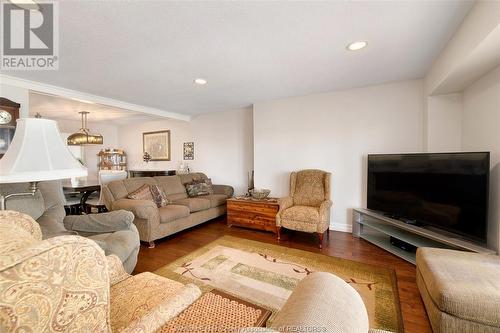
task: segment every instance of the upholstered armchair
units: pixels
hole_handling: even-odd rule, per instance
[[[72,216],[66,216],[64,205],[65,199],[60,181],[45,181],[38,183],[39,190],[32,196],[23,196],[15,197],[7,201],[6,206],[8,210],[17,211],[27,214],[36,220],[41,230],[43,239],[66,234],[77,234],[91,239],[95,242],[108,254],[114,254],[120,258],[127,272],[131,273],[136,266],[140,244],[139,233],[133,222],[134,217],[132,213],[123,210],[106,213]],[[15,183],[13,184],[0,184],[0,193],[4,194],[25,192],[28,187],[28,183]]]
[[[6,332],[134,332],[151,333],[156,332],[166,323],[184,310],[201,295],[200,289],[192,284],[184,285],[178,282],[147,272],[132,276],[125,272],[120,259],[116,255],[105,256],[103,250],[92,240],[78,236],[60,236],[43,240],[39,224],[28,215],[13,211],[0,211],[0,218],[0,332]]]
[[[280,232],[282,227],[293,230],[311,233],[317,233],[319,237],[319,248],[322,248],[323,238],[325,231],[329,231],[330,215],[330,208],[332,205],[330,198],[330,191],[331,173],[319,170],[310,169],[291,173],[290,178],[290,195],[279,200],[280,207],[276,217],[276,221],[278,237],[278,242],[280,239]]]

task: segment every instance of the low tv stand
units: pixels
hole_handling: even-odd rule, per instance
[[[393,237],[400,240],[418,247],[433,247],[462,250],[479,253],[490,254],[496,254],[496,252],[478,244],[462,239],[457,236],[435,231],[434,230],[406,223],[386,216],[377,212],[371,210],[359,208],[353,209],[353,235],[364,239],[406,260],[415,264],[415,253],[406,251],[391,244],[390,238]]]

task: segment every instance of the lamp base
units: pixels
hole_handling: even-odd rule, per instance
[[[5,203],[7,199],[11,197],[18,196],[30,195],[34,196],[37,190],[38,190],[37,183],[39,182],[30,182],[29,189],[30,192],[20,193],[14,193],[4,196],[5,195],[0,195],[0,210],[6,210],[6,206]]]

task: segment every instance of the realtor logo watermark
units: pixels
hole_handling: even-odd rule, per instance
[[[0,70],[58,70],[58,44],[59,40],[58,29],[58,2],[37,1],[28,3],[9,3],[2,2],[1,10],[2,24],[2,36]]]

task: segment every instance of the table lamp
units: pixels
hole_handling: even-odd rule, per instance
[[[10,197],[24,195],[35,195],[37,188],[37,182],[42,181],[56,180],[83,176],[87,176],[87,169],[82,166],[71,154],[61,137],[56,122],[52,120],[36,118],[23,118],[17,120],[17,126],[15,134],[11,144],[7,152],[0,160],[0,184],[5,183],[9,183],[30,182],[29,192],[23,193],[16,193],[5,195],[0,194],[0,210],[5,210],[5,201]]]

